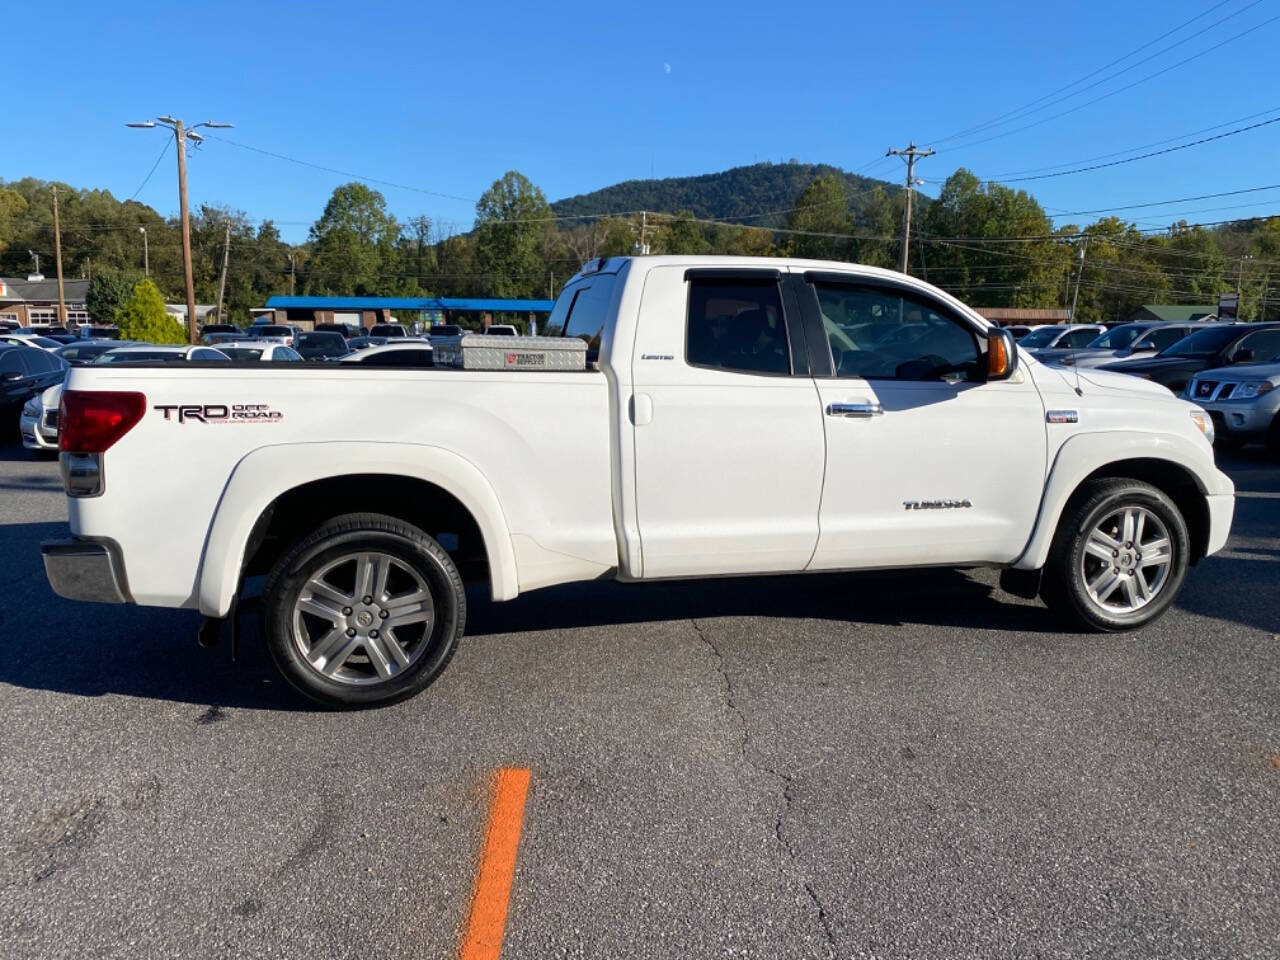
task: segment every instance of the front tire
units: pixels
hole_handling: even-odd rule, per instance
[[[466,608],[462,582],[452,559],[435,540],[416,527],[392,517],[378,514],[351,514],[331,519],[278,560],[268,579],[264,599],[264,624],[268,651],[284,678],[304,695],[328,707],[353,708],[386,705],[409,697],[428,687],[452,658],[463,632]]]
[[[1189,536],[1182,514],[1166,494],[1150,484],[1130,479],[1103,479],[1092,482],[1069,504],[1059,524],[1044,572],[1042,597],[1054,612],[1086,628],[1102,631],[1119,631],[1139,628],[1157,619],[1173,603],[1186,575],[1190,553]]]

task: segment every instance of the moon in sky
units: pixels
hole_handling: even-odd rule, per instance
[[[670,63],[664,62],[662,66],[664,74],[669,75],[671,74],[672,70]]]

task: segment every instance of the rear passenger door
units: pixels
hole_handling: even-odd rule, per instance
[[[633,391],[630,412],[634,438],[636,506],[644,578],[803,570],[816,546],[824,464],[823,423],[792,296],[776,270],[707,270],[673,266],[650,269],[645,282],[632,360]]]

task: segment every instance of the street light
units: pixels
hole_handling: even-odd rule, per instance
[[[144,275],[149,277],[149,263],[148,240],[146,226],[140,226],[139,231],[142,236],[144,251]]]
[[[163,114],[154,120],[126,123],[131,128],[154,128],[158,123],[170,128],[173,132],[177,147],[177,155],[182,243],[188,315],[189,342],[193,344],[197,342],[196,316],[188,205],[186,167],[186,141],[190,140],[197,144],[203,141],[203,137],[194,131],[201,127],[222,129],[231,128],[232,124],[207,121],[188,127],[179,119]],[[144,257],[146,256],[144,229]]]

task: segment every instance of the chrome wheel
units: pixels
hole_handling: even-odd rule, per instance
[[[1081,557],[1083,581],[1087,595],[1099,608],[1111,614],[1130,614],[1148,605],[1161,593],[1169,579],[1174,559],[1172,542],[1168,530],[1157,515],[1145,507],[1131,505],[1119,507],[1105,515],[1088,534]]]
[[[292,641],[310,668],[329,680],[355,685],[377,684],[394,678],[412,666],[428,650],[436,615],[430,590],[423,576],[400,559],[383,552],[362,552],[345,555],[324,566],[303,583],[293,606]]]

